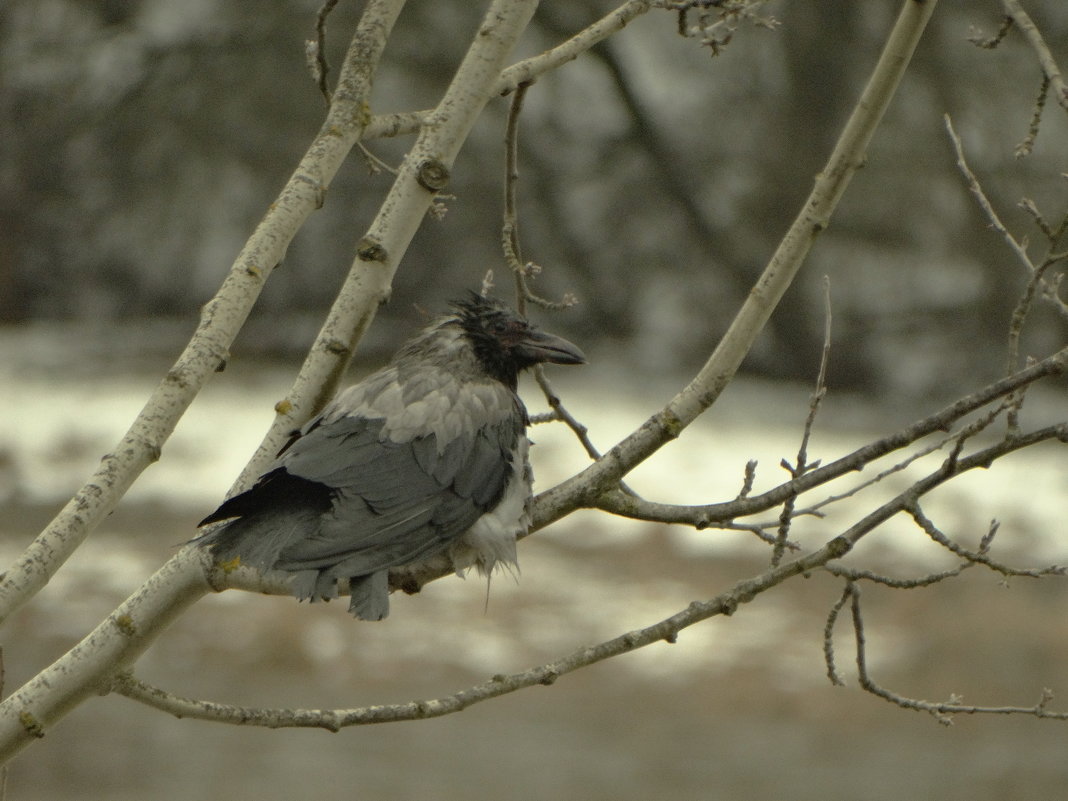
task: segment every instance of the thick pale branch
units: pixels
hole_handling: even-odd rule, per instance
[[[36,739],[45,735],[49,727],[91,695],[107,691],[114,673],[133,663],[169,624],[211,589],[205,578],[209,571],[208,556],[200,549],[187,547],[169,561],[77,645],[0,704],[0,765]]]
[[[369,4],[348,51],[333,104],[315,140],[237,258],[217,294],[204,306],[199,324],[189,344],[150,397],[128,431],[75,496],[0,579],[0,622],[39,591],[92,531],[105,518],[145,468],[159,457],[162,447],[201,388],[226,362],[229,348],[254,305],[267,278],[283,258],[288,244],[310,214],[322,205],[323,193],[362,131],[374,71],[403,0],[378,0]]]
[[[389,283],[399,259],[421,221],[436,191],[445,185],[451,163],[489,97],[507,57],[536,7],[536,0],[494,0],[450,88],[409,155],[375,222],[359,247],[357,260],[302,372],[288,410],[282,408],[272,435],[279,436],[293,424],[286,421],[315,407],[327,393],[331,378],[340,374],[360,333],[368,324],[379,301],[388,294]],[[178,612],[209,589],[219,589],[220,570],[212,570],[201,550],[190,547],[169,562],[101,626],[0,706],[0,761],[8,758],[95,691],[116,672],[127,668]],[[348,62],[334,94],[331,116],[335,126],[316,142],[319,149],[339,138],[344,124],[353,126],[352,140],[338,158],[342,158],[359,135],[366,94],[352,91],[358,70]],[[367,59],[371,41],[382,47],[401,2],[370,5],[353,43],[362,42],[360,56]],[[306,164],[286,192],[301,192],[306,185],[314,189],[310,211],[320,199],[326,184],[319,159]],[[302,221],[285,191],[279,203],[293,220],[294,232]],[[277,259],[244,270],[258,281]],[[277,228],[263,233],[269,242],[278,242]],[[269,437],[260,455],[278,450]],[[212,302],[204,316],[219,314],[219,304]],[[258,469],[254,460],[244,476],[254,475]],[[235,584],[247,578],[244,571],[236,571]],[[210,368],[217,368],[222,354],[216,354]],[[261,582],[267,586],[277,577],[265,576]],[[236,267],[228,282],[243,273]],[[209,574],[216,586],[206,584]]]
[[[462,63],[438,106],[429,113],[378,214],[356,248],[356,258],[288,397],[276,406],[278,416],[236,485],[241,488],[258,475],[293,431],[315,414],[333,395],[356,346],[373,319],[379,305],[388,299],[396,269],[436,194],[446,188],[455,158],[486,103],[498,93],[497,84],[506,60],[537,6],[537,0],[496,0],[490,6]]]
[[[795,277],[816,236],[828,225],[833,211],[855,171],[864,161],[866,148],[902,76],[936,3],[906,0],[875,69],[824,170],[818,175],[812,192],[718,346],[697,376],[664,408],[588,468],[540,496],[535,511],[535,526],[542,526],[583,505],[587,505],[619,482],[630,470],[672,439],[713,403],[729,382],[782,296]]]

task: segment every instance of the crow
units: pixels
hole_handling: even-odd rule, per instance
[[[362,620],[382,620],[389,612],[388,570],[446,553],[458,573],[472,565],[488,577],[497,566],[516,567],[516,539],[529,526],[532,474],[527,457],[527,412],[516,391],[519,372],[539,363],[582,364],[586,357],[573,343],[534,327],[499,301],[473,292],[400,348],[388,365],[342,392],[294,435],[250,489],[225,501],[197,526],[212,526],[193,542],[210,549],[216,564],[292,572],[292,593],[301,600],[327,600],[338,595],[338,579],[348,579],[351,614]]]

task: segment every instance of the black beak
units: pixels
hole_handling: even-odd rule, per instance
[[[519,355],[531,364],[541,363],[545,362],[559,364],[584,364],[587,360],[583,353],[576,345],[561,337],[532,328],[527,333],[523,340],[515,349]]]

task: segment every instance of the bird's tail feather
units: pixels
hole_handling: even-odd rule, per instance
[[[350,579],[350,598],[349,611],[358,619],[370,621],[378,621],[384,619],[389,613],[389,599],[388,570],[381,570],[370,574]]]
[[[294,507],[289,509],[276,509],[260,514],[251,514],[222,523],[196,540],[198,544],[210,548],[216,563],[225,563],[237,560],[240,565],[253,567],[261,572],[274,569],[283,550],[293,544],[314,536],[319,529],[320,515],[318,509]],[[320,571],[304,571],[313,574],[310,582],[305,578],[294,583],[294,593],[299,598],[331,598],[330,588],[322,586],[318,578]],[[336,597],[336,587],[331,594]]]

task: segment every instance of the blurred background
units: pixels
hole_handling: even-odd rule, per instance
[[[317,2],[12,0],[0,5],[0,344],[7,413],[0,420],[0,553],[6,562],[47,522],[118,438],[178,353],[250,232],[319,127],[325,108],[303,61]],[[967,718],[948,729],[848,688],[831,688],[823,674],[821,628],[839,587],[817,575],[665,644],[442,720],[326,733],[253,730],[174,720],[118,697],[85,704],[12,766],[9,798],[291,798],[345,790],[367,798],[1051,798],[1064,794],[1068,728],[1031,719]],[[778,29],[742,26],[720,57],[677,33],[677,15],[657,10],[531,88],[522,120],[519,194],[524,255],[544,266],[536,288],[548,297],[573,291],[581,305],[539,321],[582,344],[592,365],[559,377],[559,387],[603,448],[637,426],[706,358],[804,200],[877,57],[900,3],[878,0],[862,4],[768,3]],[[1017,201],[1028,196],[1056,225],[1065,212],[1066,115],[1050,101],[1031,155],[1020,160],[1042,74],[1018,31],[991,52],[967,40],[1000,27],[1001,3],[942,0],[905,80],[841,206],[732,387],[704,420],[634,478],[653,498],[697,503],[734,497],[746,458],[759,458],[758,490],[781,480],[775,464],[795,453],[823,338],[823,276],[829,276],[834,316],[829,398],[817,429],[814,457],[830,459],[980,386],[1004,372],[1006,326],[1027,277],[968,196],[942,123],[948,112],[988,193],[1018,237],[1042,238]],[[339,604],[316,608],[231,592],[198,604],[143,660],[138,673],[178,693],[253,705],[349,706],[439,696],[659,619],[764,567],[767,550],[755,540],[577,515],[523,545],[521,582],[495,581],[488,608],[479,582],[446,580],[397,603],[387,625],[353,624]],[[9,624],[2,640],[8,692],[67,649],[190,536],[250,456],[309,346],[391,179],[353,154],[268,284],[226,370],[195,404],[157,464],[55,582]],[[1010,582],[972,570],[959,581],[912,593],[870,592],[873,671],[884,684],[918,697],[1032,705],[1046,686],[1065,696],[1065,591],[1057,581]],[[490,105],[456,163],[446,217],[424,223],[357,358],[356,376],[378,365],[423,318],[494,269],[505,285],[499,246],[506,100]],[[1064,458],[1053,448],[1024,452],[931,498],[946,530],[973,544],[997,516],[1005,559],[1063,561]],[[441,95],[482,13],[483,3],[411,3],[400,19],[375,86],[374,113],[427,108]],[[913,576],[953,564],[903,525],[855,555],[866,566]],[[516,57],[538,53],[615,7],[600,0],[542,3]],[[583,463],[563,432],[536,430],[535,460],[542,488]],[[1025,2],[1062,67],[1068,67],[1068,6],[1059,0]],[[1043,356],[1064,344],[1065,323],[1038,304],[1028,324],[1022,353]],[[330,19],[328,54],[336,67],[363,4],[342,1]],[[797,533],[813,544],[872,508],[867,496]],[[1063,382],[1028,403],[1035,418],[1063,413]],[[411,138],[367,142],[378,158],[397,164]],[[843,624],[840,665],[847,676],[852,657]]]

